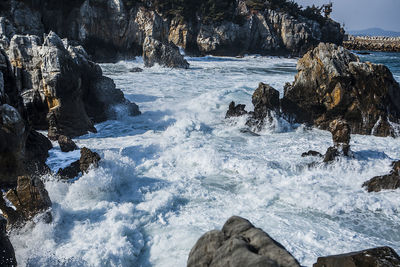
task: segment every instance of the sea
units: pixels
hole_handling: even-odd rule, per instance
[[[49,225],[38,219],[27,224],[24,228],[10,232],[19,266],[185,266],[191,249],[202,235],[208,231],[221,228],[228,218],[234,215],[245,217],[280,243],[305,266],[312,266],[320,256],[344,253],[380,246],[390,246],[400,253],[400,190],[369,193],[361,187],[364,182],[375,176],[389,173],[392,161],[400,159],[400,138],[351,135],[352,158],[342,158],[326,166],[316,157],[302,158],[301,154],[311,149],[324,153],[332,143],[331,134],[327,131],[296,125],[277,119],[267,125],[256,135],[246,130],[246,118],[224,119],[230,101],[245,104],[247,110],[252,111],[251,97],[260,82],[268,83],[279,91],[282,97],[285,83],[294,81],[297,58],[265,57],[250,54],[242,58],[220,57],[186,57],[191,67],[187,70],[157,67],[147,68],[142,72],[129,72],[136,67],[143,67],[143,59],[101,65],[105,76],[112,78],[128,99],[139,105],[142,115],[134,117],[128,116],[124,108],[115,107],[119,117],[96,125],[97,133],[92,133],[73,139],[79,147],[87,147],[101,155],[100,167],[71,181],[60,181],[53,175],[42,176],[52,202],[52,221]],[[363,61],[386,64],[400,83],[400,53],[374,53],[359,56]],[[79,151],[64,153],[55,142],[47,163],[54,172],[79,158]]]

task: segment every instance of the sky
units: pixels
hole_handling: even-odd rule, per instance
[[[369,28],[381,28],[385,30],[400,32],[400,0],[332,0],[333,4],[333,12],[331,17],[338,22],[345,25],[345,30],[361,30]],[[314,5],[320,6],[323,4],[329,3],[329,0],[294,0],[302,6]]]

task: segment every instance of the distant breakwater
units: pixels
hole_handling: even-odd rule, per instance
[[[345,48],[353,50],[364,50],[375,51],[396,52],[400,52],[400,37],[388,37],[372,36],[374,37],[368,36],[356,36],[348,35],[346,39],[344,40],[343,45]]]

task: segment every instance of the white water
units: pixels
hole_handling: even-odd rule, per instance
[[[400,253],[400,190],[375,193],[368,193],[360,187],[362,183],[374,176],[388,173],[391,161],[400,157],[399,139],[352,135],[351,145],[356,158],[344,159],[329,166],[319,165],[310,169],[306,165],[317,158],[301,158],[302,153],[311,149],[324,153],[331,144],[331,136],[329,132],[299,127],[288,131],[283,124],[275,130],[267,129],[258,137],[239,131],[244,127],[245,118],[234,121],[223,119],[230,100],[247,104],[247,110],[252,109],[251,96],[259,81],[267,82],[282,92],[283,84],[294,79],[296,59],[247,57],[242,59],[226,58],[190,59],[191,70],[172,70],[155,67],[140,73],[130,73],[127,69],[143,65],[140,61],[103,65],[104,74],[115,80],[117,86],[123,90],[127,98],[139,104],[143,115],[129,118],[122,113],[119,120],[110,121],[97,125],[98,133],[84,136],[76,140],[79,147],[86,146],[100,153],[103,159],[98,169],[91,171],[73,183],[63,183],[46,176],[46,187],[53,202],[53,221],[50,225],[39,222],[35,225],[29,225],[11,236],[20,266],[185,266],[189,251],[201,235],[212,229],[219,229],[231,215],[240,215],[264,230],[288,249],[303,265],[311,266],[319,256],[346,252],[378,246],[389,245]],[[48,163],[54,170],[67,165],[79,157],[79,152],[62,153],[55,146]]]

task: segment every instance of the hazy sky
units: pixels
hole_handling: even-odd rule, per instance
[[[333,4],[333,9],[332,18],[342,24],[345,23],[345,30],[359,30],[376,27],[388,30],[400,32],[400,0],[332,0]],[[306,6],[314,4],[319,6],[323,4],[329,3],[329,0],[294,0],[303,6]]]

